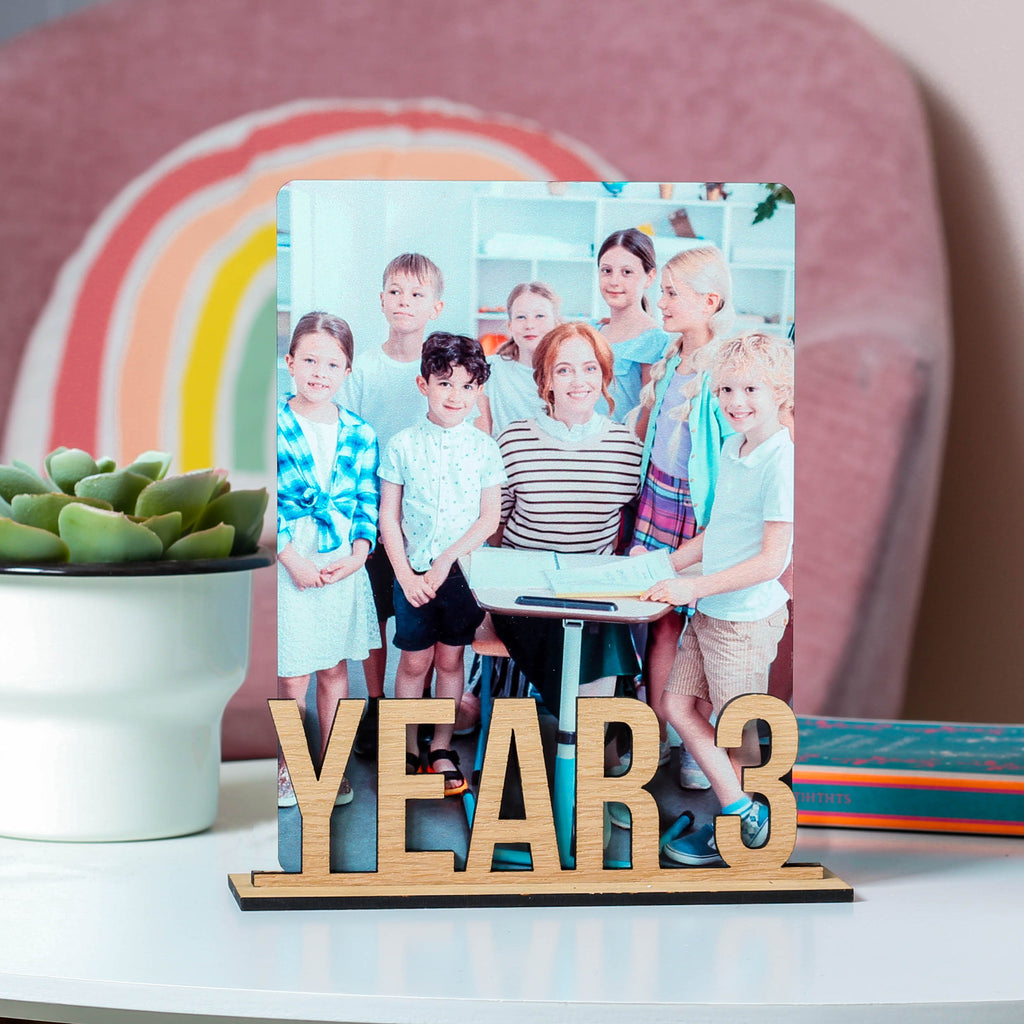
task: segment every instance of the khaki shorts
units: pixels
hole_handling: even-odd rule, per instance
[[[750,622],[736,622],[717,619],[695,612],[683,634],[665,687],[666,691],[677,695],[698,697],[711,702],[716,714],[734,697],[749,693],[767,693],[770,669],[776,655],[778,644],[789,621],[788,607],[784,605],[781,609],[764,619]]]

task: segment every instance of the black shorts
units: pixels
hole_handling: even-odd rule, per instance
[[[378,537],[376,546],[367,559],[365,565],[370,581],[376,612],[377,621],[382,623],[396,614],[393,595],[395,584],[395,576],[393,567],[380,537]]]
[[[399,650],[414,652],[428,649],[438,642],[454,647],[466,646],[472,643],[476,630],[484,619],[484,612],[477,604],[459,567],[455,565],[433,599],[421,607],[414,607],[409,603],[397,581],[393,585],[396,625],[394,644]]]

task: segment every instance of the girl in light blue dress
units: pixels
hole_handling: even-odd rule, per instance
[[[657,268],[654,246],[650,236],[633,227],[614,232],[601,244],[598,256],[599,285],[602,297],[608,306],[609,316],[593,323],[611,345],[615,360],[614,377],[609,389],[614,402],[613,419],[622,423],[631,411],[638,407],[640,391],[650,378],[651,365],[663,358],[672,336],[662,329],[651,314],[646,292],[655,280]]]

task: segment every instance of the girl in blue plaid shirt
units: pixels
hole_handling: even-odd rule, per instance
[[[346,321],[319,311],[302,316],[295,328],[286,362],[295,392],[280,403],[278,413],[278,697],[296,700],[305,722],[306,694],[311,675],[315,673],[321,761],[339,700],[348,698],[347,659],[363,660],[380,642],[369,579],[363,565],[376,539],[378,506],[378,449],[376,435],[366,422],[335,403],[333,398],[351,370],[354,340]],[[279,806],[293,805],[295,800],[283,761],[279,769]],[[352,799],[351,785],[343,778],[336,803],[346,803]]]

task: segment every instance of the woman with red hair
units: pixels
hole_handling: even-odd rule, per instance
[[[639,493],[642,446],[630,429],[594,411],[602,396],[614,408],[608,389],[613,377],[614,358],[609,343],[596,329],[582,322],[560,324],[541,339],[534,357],[534,378],[547,411],[533,419],[514,422],[497,438],[509,480],[503,491],[501,543],[504,547],[572,553],[611,554],[615,548],[623,507]],[[494,627],[520,669],[540,692],[548,709],[557,714],[561,685],[562,629],[558,620],[494,615]],[[580,695],[612,696],[618,675],[632,677],[640,670],[627,626],[591,622],[585,627],[580,676]]]

